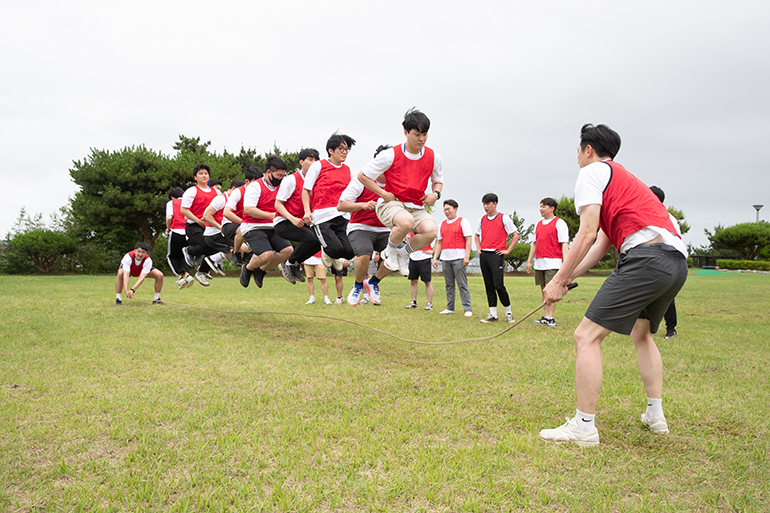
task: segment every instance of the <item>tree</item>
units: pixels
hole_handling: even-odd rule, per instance
[[[527,261],[531,247],[531,244],[524,242],[519,242],[511,251],[508,255],[505,256],[505,260],[511,265],[514,271],[517,271],[521,265]]]
[[[9,244],[12,252],[29,259],[36,269],[45,274],[49,274],[57,270],[64,256],[75,252],[78,244],[75,240],[63,233],[51,230],[38,228],[15,235],[10,239]]]
[[[530,224],[529,226],[526,226],[524,218],[519,216],[516,210],[509,216],[513,222],[520,236],[520,243],[527,242],[534,231],[534,224]],[[513,235],[508,235],[508,242],[512,239]]]
[[[683,211],[679,210],[672,206],[669,206],[667,210],[671,215],[677,219],[681,233],[685,234],[690,231],[691,226],[685,220],[685,216]]]
[[[706,230],[713,247],[722,246],[733,250],[737,252],[741,259],[748,260],[755,260],[764,247],[770,246],[770,223],[764,221],[756,222],[742,223],[726,228],[716,229],[712,235]]]
[[[554,212],[554,215],[564,220],[568,227],[569,233],[569,239],[572,240],[578,232],[580,224],[580,219],[576,211],[574,200],[574,197],[562,196],[556,200],[557,202],[557,207]]]
[[[174,149],[180,152],[190,152],[206,157],[209,153],[208,148],[212,142],[210,141],[203,143],[200,142],[200,137],[193,138],[184,136],[185,135],[179,134],[179,140],[173,146]]]

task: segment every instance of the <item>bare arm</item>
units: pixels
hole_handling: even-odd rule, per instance
[[[257,219],[273,219],[276,217],[276,213],[272,212],[267,212],[260,209],[255,206],[251,206],[247,207],[244,207],[244,212],[250,216]]]
[[[205,228],[205,222],[199,218],[188,209],[190,208],[182,207],[181,208],[181,213],[188,219]]]
[[[438,259],[443,247],[443,240],[437,239],[436,242],[434,249],[433,258],[433,267],[436,268],[438,267]]]
[[[472,242],[471,241],[471,236],[467,236],[465,237],[466,245],[465,252],[465,256],[463,260],[463,265],[464,267],[469,265],[471,249]]]
[[[302,200],[304,208],[304,216],[303,220],[306,225],[311,225],[313,220],[312,217],[312,212],[310,204],[310,192],[306,189],[303,188],[302,193]]]
[[[530,251],[528,257],[526,264],[526,272],[531,275],[531,265],[532,261],[535,256],[536,252],[536,241],[534,241],[531,245]]]
[[[495,252],[500,255],[508,255],[516,245],[520,239],[521,237],[520,235],[517,231],[513,236],[511,243],[505,250],[496,250]]]
[[[336,209],[342,212],[354,212],[364,210],[375,210],[376,206],[376,202],[373,200],[366,202],[358,202],[348,201],[340,201]]]
[[[363,172],[359,172],[358,177],[359,181],[368,189],[372,191],[379,196],[383,198],[385,202],[394,201],[397,199],[395,195],[386,191],[381,187],[373,180],[365,176]]]
[[[242,223],[242,219],[236,215],[232,209],[228,207],[225,207],[223,215],[226,218],[232,222],[237,224],[241,224]]]
[[[205,222],[221,231],[221,225],[215,220],[214,215],[216,213],[216,209],[213,206],[209,205],[204,212],[203,219]]]
[[[277,213],[283,217],[288,220],[294,225],[299,228],[303,227],[305,223],[303,219],[300,219],[294,216],[289,213],[285,206],[285,202],[280,200],[276,199],[275,206]]]

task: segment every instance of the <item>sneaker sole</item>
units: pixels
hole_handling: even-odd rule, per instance
[[[364,288],[369,296],[370,299],[369,299],[372,304],[376,305],[380,305],[380,301],[375,301],[372,297],[372,293],[370,289],[370,287],[367,283],[367,281],[364,281]]]

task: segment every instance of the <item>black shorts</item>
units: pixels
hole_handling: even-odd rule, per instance
[[[649,319],[651,332],[656,334],[660,322],[673,299],[687,280],[687,262],[684,255],[671,246],[660,244],[649,244],[632,248],[626,253],[620,255],[616,268],[603,284],[590,305],[585,315],[590,320],[609,330],[630,336],[637,319]]]
[[[376,232],[368,230],[358,229],[352,231],[348,234],[348,238],[353,249],[355,256],[371,256],[374,251],[381,252],[386,250],[390,232]]]
[[[239,228],[240,224],[231,222],[231,223],[222,224],[222,232],[227,239],[234,240],[237,229]]]
[[[334,267],[331,267],[331,273],[336,276],[341,276],[343,277],[348,275],[348,268],[346,265],[341,271],[337,271]]]
[[[432,259],[415,260],[409,259],[409,269],[408,280],[415,280],[419,279],[424,282],[427,283],[431,281],[432,277],[431,267]]]
[[[278,236],[273,229],[253,229],[242,235],[244,239],[249,245],[254,255],[259,255],[268,251],[272,251],[279,252],[284,249],[291,246],[290,242]]]

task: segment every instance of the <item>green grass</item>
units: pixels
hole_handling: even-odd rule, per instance
[[[487,313],[481,278],[470,278],[475,319],[436,314],[444,307],[442,279],[438,278],[434,312],[407,310],[408,281],[391,277],[383,283],[383,306],[308,305],[304,283],[293,287],[280,278],[267,278],[263,289],[242,289],[235,278],[216,279],[208,289],[197,286],[178,292],[168,278],[163,300],[243,313],[225,313],[170,304],[150,305],[150,283],[120,309],[113,306],[114,277],[0,277],[0,509],[11,511],[573,511],[767,511],[770,507],[769,423],[770,279],[769,275],[692,275],[677,300],[680,337],[668,341],[656,335],[664,360],[664,405],[672,432],[659,438],[639,426],[646,400],[630,339],[612,334],[603,345],[605,377],[597,414],[601,445],[592,449],[539,441],[538,430],[557,425],[574,412],[572,331],[604,278],[588,277],[556,308],[557,330],[525,323],[492,341],[443,346],[413,345],[345,323],[325,319],[258,314],[265,311],[337,316],[419,340],[440,341],[487,335],[502,331],[504,324],[481,325],[477,320]],[[539,291],[530,277],[506,279],[517,319],[539,304]],[[424,306],[424,286],[417,299]]]

